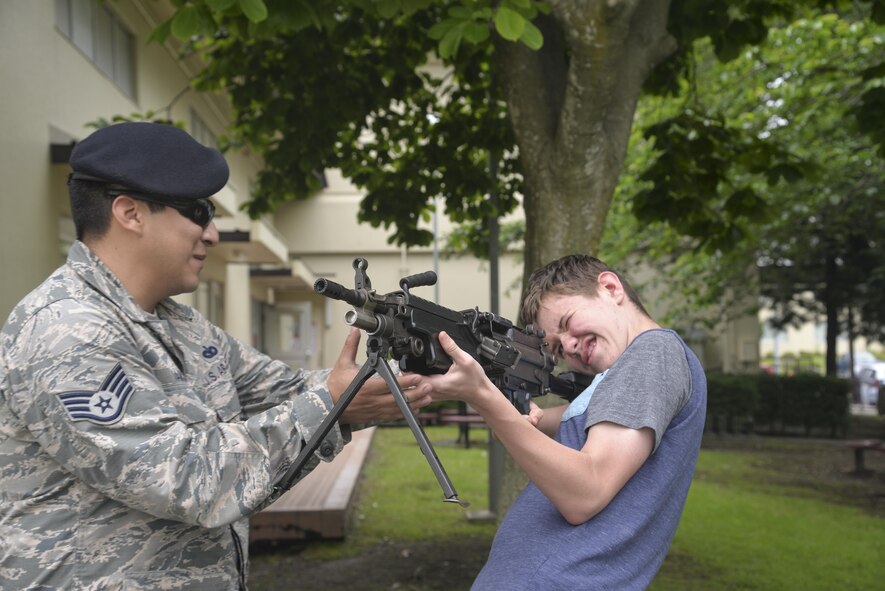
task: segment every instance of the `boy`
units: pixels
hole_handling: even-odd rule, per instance
[[[706,380],[698,359],[674,331],[661,328],[646,312],[634,291],[620,275],[596,258],[574,254],[552,262],[531,275],[523,301],[521,321],[544,329],[551,350],[577,371],[595,376],[591,386],[569,405],[551,409],[534,409],[528,419],[518,413],[484,375],[478,364],[442,332],[439,341],[455,363],[446,374],[428,377],[434,399],[461,399],[480,413],[531,481],[508,512],[495,539],[489,557],[472,588],[476,590],[645,589],[662,563],[678,524],[691,481],[701,441],[706,405]]]

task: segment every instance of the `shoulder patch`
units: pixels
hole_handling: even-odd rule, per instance
[[[112,424],[118,421],[123,415],[133,389],[120,364],[117,364],[102,383],[98,391],[79,391],[65,392],[57,395],[73,421],[85,420],[98,424]]]

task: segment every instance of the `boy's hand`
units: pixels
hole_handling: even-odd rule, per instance
[[[538,427],[539,423],[543,417],[544,413],[543,409],[537,406],[534,402],[530,402],[530,412],[526,415],[522,415],[533,427]]]
[[[500,395],[497,389],[488,379],[479,363],[471,356],[460,348],[448,334],[444,332],[439,332],[438,339],[443,350],[452,360],[452,364],[445,374],[432,375],[423,377],[423,383],[428,384],[432,387],[431,396],[434,400],[458,400],[471,404],[475,404],[482,398],[483,392],[491,389]]]

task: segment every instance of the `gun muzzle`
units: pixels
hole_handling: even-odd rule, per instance
[[[314,287],[314,291],[319,294],[334,299],[346,302],[356,307],[364,306],[367,298],[364,292],[356,290],[349,289],[340,284],[325,278],[320,278],[315,281]]]

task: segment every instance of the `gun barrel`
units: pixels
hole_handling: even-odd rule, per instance
[[[384,338],[393,336],[394,330],[394,325],[387,316],[366,311],[360,308],[349,311],[345,315],[345,320],[346,324],[356,327],[365,331],[370,335],[377,335]]]
[[[340,284],[325,278],[320,278],[315,281],[314,287],[314,291],[319,294],[334,299],[344,301],[356,307],[363,306],[366,301],[366,295],[361,291],[349,289]]]

